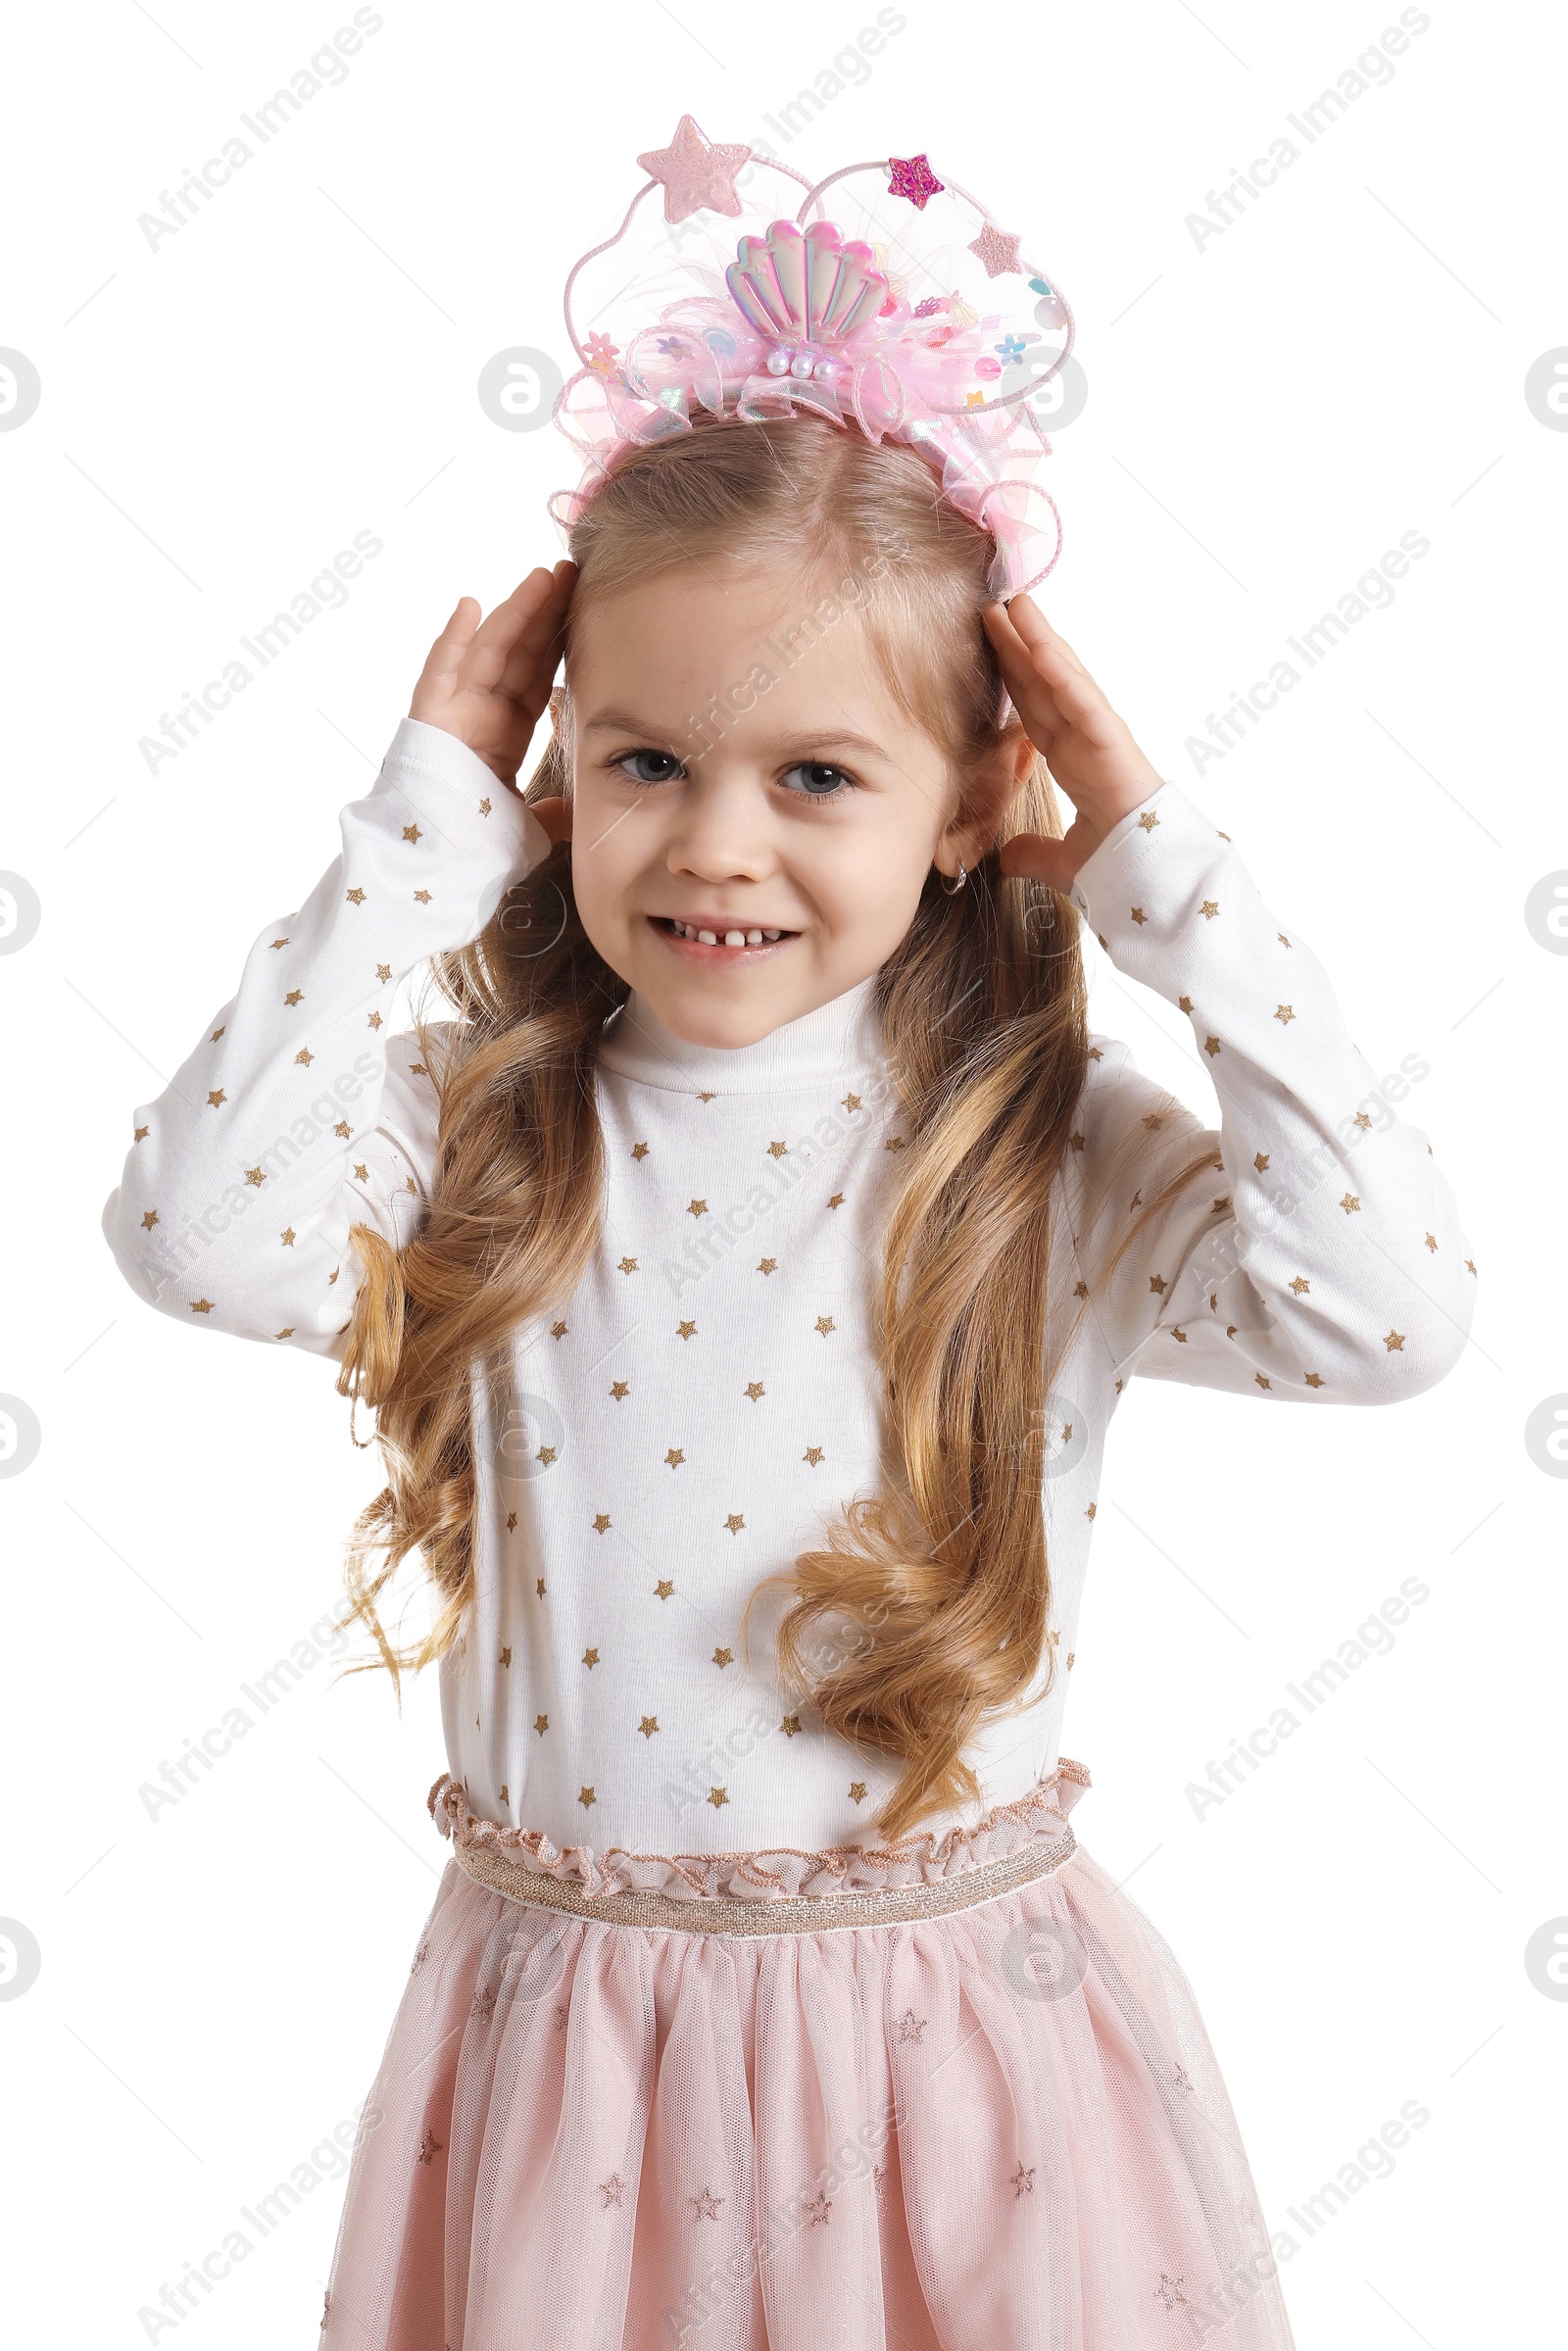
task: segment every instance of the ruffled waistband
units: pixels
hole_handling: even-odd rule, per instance
[[[558,1848],[544,1832],[511,1828],[472,1813],[463,1785],[447,1772],[433,1784],[426,1804],[442,1835],[451,1838],[461,1859],[504,1860],[589,1897],[651,1892],[682,1900],[775,1901],[784,1898],[883,1892],[941,1884],[1060,1837],[1068,1813],[1092,1781],[1087,1767],[1064,1757],[1025,1796],[988,1811],[973,1828],[955,1827],[942,1834],[922,1829],[885,1844],[805,1851],[786,1847],[753,1852],[661,1855],[613,1847],[601,1854],[586,1845]]]

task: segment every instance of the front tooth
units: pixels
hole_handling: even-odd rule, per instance
[[[739,930],[730,930],[724,934],[724,943],[728,948],[743,947],[746,943],[746,934]]]
[[[746,934],[747,944],[754,946],[762,942],[763,934],[760,929],[751,929]]]
[[[711,931],[704,929],[697,932],[696,937],[699,943],[712,945],[717,943],[715,934]]]

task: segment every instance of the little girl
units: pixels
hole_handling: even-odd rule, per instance
[[[1393,1402],[1441,1379],[1464,1347],[1474,1268],[1425,1138],[1392,1116],[1309,947],[1264,904],[1230,839],[1154,768],[1030,596],[991,593],[999,538],[935,486],[920,449],[811,415],[719,409],[618,453],[571,522],[571,560],[533,573],[485,619],[466,597],[437,640],[373,788],[342,812],[342,851],[300,907],[260,932],[231,1000],[136,1131],[104,1229],[126,1279],[162,1311],[337,1361],[339,1390],[375,1405],[389,1481],[357,1527],[348,1591],[393,1673],[439,1658],[449,1765],[429,1802],[452,1847],[356,2146],[323,2320],[325,2342],[357,2351],[1135,2351],[1188,2341],[1290,2351],[1270,2238],[1205,2033],[1176,1960],[1067,1824],[1090,1776],[1058,1747],[1107,1424],[1135,1372],[1294,1405]],[[1080,916],[1113,963],[1185,1013],[1221,1105],[1210,1131],[1086,1024]],[[374,1597],[416,1547],[438,1603],[427,1640],[395,1652]],[[458,1015],[391,1035],[382,1007],[430,961]],[[547,706],[554,733],[523,792],[514,782]]]

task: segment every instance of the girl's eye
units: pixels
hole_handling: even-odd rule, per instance
[[[799,783],[785,782],[794,796],[818,802],[833,799],[854,788],[853,780],[843,768],[819,761],[798,761],[784,771],[784,779],[800,777]],[[683,772],[682,762],[673,755],[646,748],[619,755],[611,761],[612,766],[620,770],[631,781],[650,787],[671,782]]]
[[[672,780],[672,773],[680,769],[681,763],[674,756],[654,750],[641,749],[618,757],[612,762],[633,781],[644,784],[661,784]],[[649,762],[658,772],[651,773],[644,771],[628,762]]]
[[[805,779],[800,786],[792,786],[799,796],[819,800],[831,799],[853,787],[853,781],[844,769],[824,762],[800,761],[784,771],[786,776],[799,775]]]

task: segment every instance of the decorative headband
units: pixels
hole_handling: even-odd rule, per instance
[[[586,462],[575,491],[557,490],[547,504],[564,541],[625,449],[692,429],[693,407],[757,422],[810,408],[841,426],[915,446],[938,475],[941,495],[990,533],[996,548],[987,589],[1004,601],[1045,579],[1061,551],[1060,515],[1037,474],[1051,449],[1030,398],[1061,368],[1072,347],[1075,326],[1067,301],[973,196],[935,175],[925,154],[848,166],[817,181],[742,144],[711,144],[685,114],[669,146],[635,159],[651,175],[633,198],[618,231],[575,262],[564,285],[565,330],[582,366],[558,394],[553,417]],[[578,335],[572,293],[584,266],[622,243],[645,197],[663,187],[663,223],[641,247],[630,276],[596,311],[585,342]],[[749,213],[735,182],[749,163],[787,175],[807,191],[795,215],[743,232],[733,252],[710,219]],[[819,216],[824,191],[869,173],[878,184],[858,197],[843,186],[830,219]],[[978,235],[958,243],[970,221],[959,207],[978,217]]]

